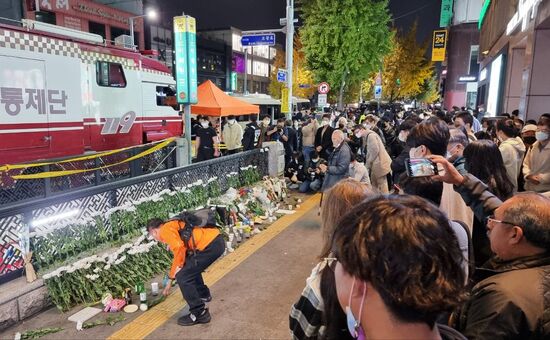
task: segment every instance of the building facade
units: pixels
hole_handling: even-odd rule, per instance
[[[476,108],[477,100],[477,77],[479,70],[478,58],[479,54],[479,33],[478,26],[479,14],[482,7],[483,0],[455,0],[453,6],[453,11],[451,23],[449,29],[446,66],[444,99],[444,107],[451,109],[453,106],[460,107]]]
[[[114,44],[115,39],[120,36],[130,34],[130,17],[134,17],[144,12],[140,1],[133,1],[133,12],[126,11],[96,2],[87,0],[41,0],[37,2],[34,0],[26,0],[22,2],[22,18],[44,22],[82,31],[100,35],[105,39],[108,44]],[[135,43],[141,51],[144,47],[144,25],[143,18],[136,18],[134,21],[134,29]],[[38,2],[39,8],[35,8]]]
[[[230,73],[226,91],[231,92],[246,93],[267,93],[274,61],[276,54],[276,48],[271,46],[265,46],[243,47],[241,43],[242,31],[232,27],[228,29],[199,31],[198,35],[206,40],[222,42],[229,47],[230,61]],[[244,87],[245,70],[247,75],[247,87],[246,92]],[[245,53],[247,53],[247,57],[245,59]]]
[[[526,119],[536,119],[543,113],[550,112],[550,0],[486,0],[485,6],[481,16],[481,34],[480,38],[481,64],[479,89],[481,96],[479,102],[485,106],[487,112],[492,115],[519,110],[520,116]]]

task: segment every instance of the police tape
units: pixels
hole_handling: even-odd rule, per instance
[[[38,179],[51,178],[72,175],[92,171],[100,170],[108,168],[129,162],[138,159],[162,149],[167,146],[175,140],[175,138],[169,138],[146,150],[124,160],[115,163],[94,168],[86,169],[65,170],[44,172],[42,173],[17,175],[10,176],[14,179],[19,180]],[[7,166],[0,168],[0,170],[5,171],[13,169],[34,167],[38,166],[63,163],[86,160],[100,157],[116,153],[130,149],[135,147],[129,147],[121,149],[109,151],[104,153],[96,154],[92,156],[86,156],[58,162],[42,163],[20,165],[14,166]]]

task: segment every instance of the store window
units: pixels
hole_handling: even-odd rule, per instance
[[[104,24],[99,23],[91,21],[89,21],[89,32],[95,34],[97,34],[103,37],[103,39],[106,39],[106,28]]]
[[[197,59],[198,67],[199,71],[204,71],[204,72],[225,74],[225,59],[223,55],[210,52],[209,51],[199,50],[198,52]]]
[[[269,64],[264,62],[256,61],[253,62],[254,71],[254,75],[256,75],[264,77],[269,77]]]
[[[108,87],[122,88],[126,87],[126,81],[122,65],[117,63],[113,63],[102,61],[98,61],[96,64],[96,73],[97,83],[99,86]]]
[[[468,75],[475,75],[477,76],[479,72],[479,65],[478,61],[479,55],[479,46],[477,45],[473,45],[472,47],[471,45],[469,70]]]
[[[36,14],[35,20],[41,22],[56,25],[57,23],[56,18],[56,14],[52,12],[42,11],[39,12],[36,12],[35,16]]]

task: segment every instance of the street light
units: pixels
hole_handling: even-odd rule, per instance
[[[134,19],[145,17],[149,18],[151,20],[155,20],[157,17],[157,13],[154,9],[150,9],[145,13],[147,14],[137,16],[129,17],[130,32],[131,42],[132,40],[132,45],[135,49],[134,32]]]

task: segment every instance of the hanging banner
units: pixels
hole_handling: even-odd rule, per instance
[[[196,28],[196,22],[195,18],[188,16],[179,16],[174,18],[173,22],[174,26],[174,36],[176,77],[177,99],[179,104],[194,104],[198,103],[197,86]]]
[[[288,103],[289,99],[289,93],[288,88],[283,88],[281,93],[281,113],[290,113],[290,109]]]
[[[437,30],[433,33],[432,56],[432,61],[436,62],[439,61],[444,61],[446,56],[447,30]]]
[[[453,0],[442,0],[440,16],[440,27],[443,28],[447,27],[451,24],[451,20],[453,15]]]

